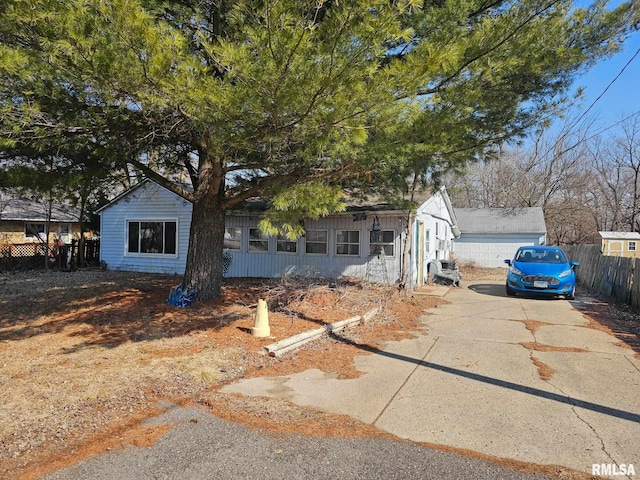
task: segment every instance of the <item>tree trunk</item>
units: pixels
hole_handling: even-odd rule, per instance
[[[407,284],[410,283],[409,288],[413,288],[414,286],[412,282],[411,271],[412,266],[411,263],[411,248],[413,237],[413,216],[411,212],[409,212],[406,219],[407,225],[405,229],[405,237],[403,245],[402,260],[402,268],[400,280],[400,284],[403,289],[407,290]]]
[[[185,272],[182,284],[183,290],[190,289],[197,289],[197,299],[204,301],[215,299],[221,294],[223,271],[223,248],[225,225],[225,212],[220,200],[216,197],[204,196],[193,203],[192,219],[190,229],[190,238]]]

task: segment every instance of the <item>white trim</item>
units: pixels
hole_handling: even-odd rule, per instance
[[[263,235],[260,231],[260,227],[247,227],[247,253],[252,254],[267,254],[271,253],[271,246],[270,237]],[[252,240],[251,235],[251,230],[257,230],[261,235],[260,239],[252,239],[256,242],[261,242],[266,241],[267,245],[267,250],[251,250],[251,244]]]
[[[315,228],[306,230],[305,235],[304,248],[302,254],[310,256],[329,256],[329,251],[330,245],[329,241],[330,237],[329,229],[321,229]],[[306,234],[310,231],[322,231],[326,233],[326,239],[324,243],[326,249],[326,253],[313,253],[307,252],[307,241]],[[321,244],[321,242],[316,241],[312,241],[311,244]]]
[[[299,240],[292,241],[285,237],[287,236],[279,235],[275,237],[275,253],[278,255],[285,255],[294,256],[300,254],[300,244]],[[296,250],[292,252],[293,251],[282,251],[278,249],[279,242],[284,242],[296,244],[295,245]]]
[[[334,244],[335,250],[335,257],[360,257],[362,254],[362,245],[361,230],[357,229],[335,229]],[[350,254],[338,253],[338,241],[337,237],[339,232],[358,232],[358,254]],[[340,244],[347,245],[356,245],[356,243],[350,242],[340,242]]]

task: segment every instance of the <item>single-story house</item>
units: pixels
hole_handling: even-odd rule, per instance
[[[539,207],[527,207],[525,208],[454,208],[458,224],[462,235],[454,241],[453,255],[459,263],[472,263],[481,267],[505,267],[504,259],[512,258],[519,246],[546,245],[546,227],[543,210]]]
[[[410,280],[413,285],[422,283],[426,277],[426,265],[434,258],[448,259],[456,227],[450,201],[444,188],[429,196],[411,217],[404,211],[396,210],[385,204],[360,204],[349,207],[346,212],[312,220],[305,220],[305,235],[294,242],[284,237],[264,237],[258,227],[261,213],[247,209],[227,212],[225,223],[225,257],[228,263],[225,275],[229,277],[256,277],[271,278],[286,275],[299,275],[334,278],[345,276],[357,277],[378,282],[395,283],[400,279],[408,217],[413,227],[409,264],[411,272]],[[189,202],[150,180],[145,180],[117,197],[98,211],[100,215],[101,248],[100,257],[108,269],[171,274],[184,274],[186,264],[192,208]]]
[[[0,244],[20,244],[40,242],[46,238],[47,219],[49,222],[49,242],[58,239],[70,244],[72,238],[79,238],[80,232],[79,210],[58,204],[52,206],[49,215],[47,202],[31,200],[26,198],[2,198],[0,202]]]
[[[599,233],[602,239],[602,246],[601,250],[603,255],[610,256],[618,256],[635,258],[639,256],[638,252],[640,248],[640,233],[636,232],[627,232],[601,231]]]

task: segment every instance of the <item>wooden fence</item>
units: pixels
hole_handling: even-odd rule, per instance
[[[44,243],[38,242],[23,244],[8,244],[0,245],[0,271],[7,271],[37,269],[45,268],[45,255],[48,259],[48,267],[63,270],[73,270],[80,265],[99,265],[99,240],[86,240],[81,243],[75,239],[69,244],[49,244],[48,252]]]
[[[577,261],[581,264],[576,268],[576,275],[579,283],[602,293],[628,305],[635,311],[640,311],[640,278],[635,278],[640,272],[636,273],[636,269],[640,269],[640,261],[634,258],[607,256],[601,255],[601,245],[573,245],[562,247],[571,260]]]

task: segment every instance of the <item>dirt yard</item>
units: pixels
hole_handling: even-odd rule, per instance
[[[359,375],[351,359],[381,345],[384,341],[409,337],[417,333],[419,315],[445,301],[435,296],[405,294],[394,287],[375,286],[357,281],[330,282],[315,280],[284,281],[230,280],[224,287],[223,295],[217,302],[197,302],[185,309],[166,305],[169,290],[180,282],[178,277],[91,270],[72,272],[40,272],[0,273],[0,478],[33,478],[89,455],[114,449],[125,444],[148,445],[167,431],[164,427],[141,427],[140,420],[160,412],[164,403],[195,404],[208,408],[219,417],[245,422],[274,431],[333,436],[388,436],[382,432],[347,417],[328,415],[274,399],[250,399],[218,393],[219,386],[243,376],[291,374],[315,367],[345,378]],[[280,358],[265,356],[262,347],[292,335],[372,310],[379,307],[382,312],[366,325],[350,329],[342,340],[326,336]],[[604,302],[594,305],[589,314],[606,330],[608,321],[621,340],[638,346],[637,317],[628,312],[621,314]],[[256,303],[260,297],[268,301],[271,338],[261,339],[250,335]],[[462,282],[496,277],[504,273],[469,268]]]
[[[221,416],[241,420],[249,414],[256,423],[265,411],[288,430],[311,413],[277,402],[252,403],[216,394],[215,388],[238,377],[298,372],[314,366],[346,376],[358,375],[351,360],[360,342],[375,347],[383,340],[411,335],[416,330],[418,316],[427,308],[435,307],[439,301],[435,297],[401,295],[394,287],[377,287],[357,281],[334,283],[322,281],[229,281],[217,302],[198,302],[187,308],[175,308],[166,303],[170,289],[181,281],[176,277],[93,270],[70,272],[0,273],[0,478],[32,478],[75,457],[113,448],[128,442],[147,442],[163,432],[139,431],[129,438],[140,419],[156,413],[159,400],[207,405]],[[325,338],[278,359],[263,355],[263,346],[319,326],[364,313],[375,307],[384,309],[370,324],[351,330],[348,344]],[[260,339],[250,335],[257,299],[264,298],[269,303],[271,338]],[[331,428],[349,430],[343,418]]]

